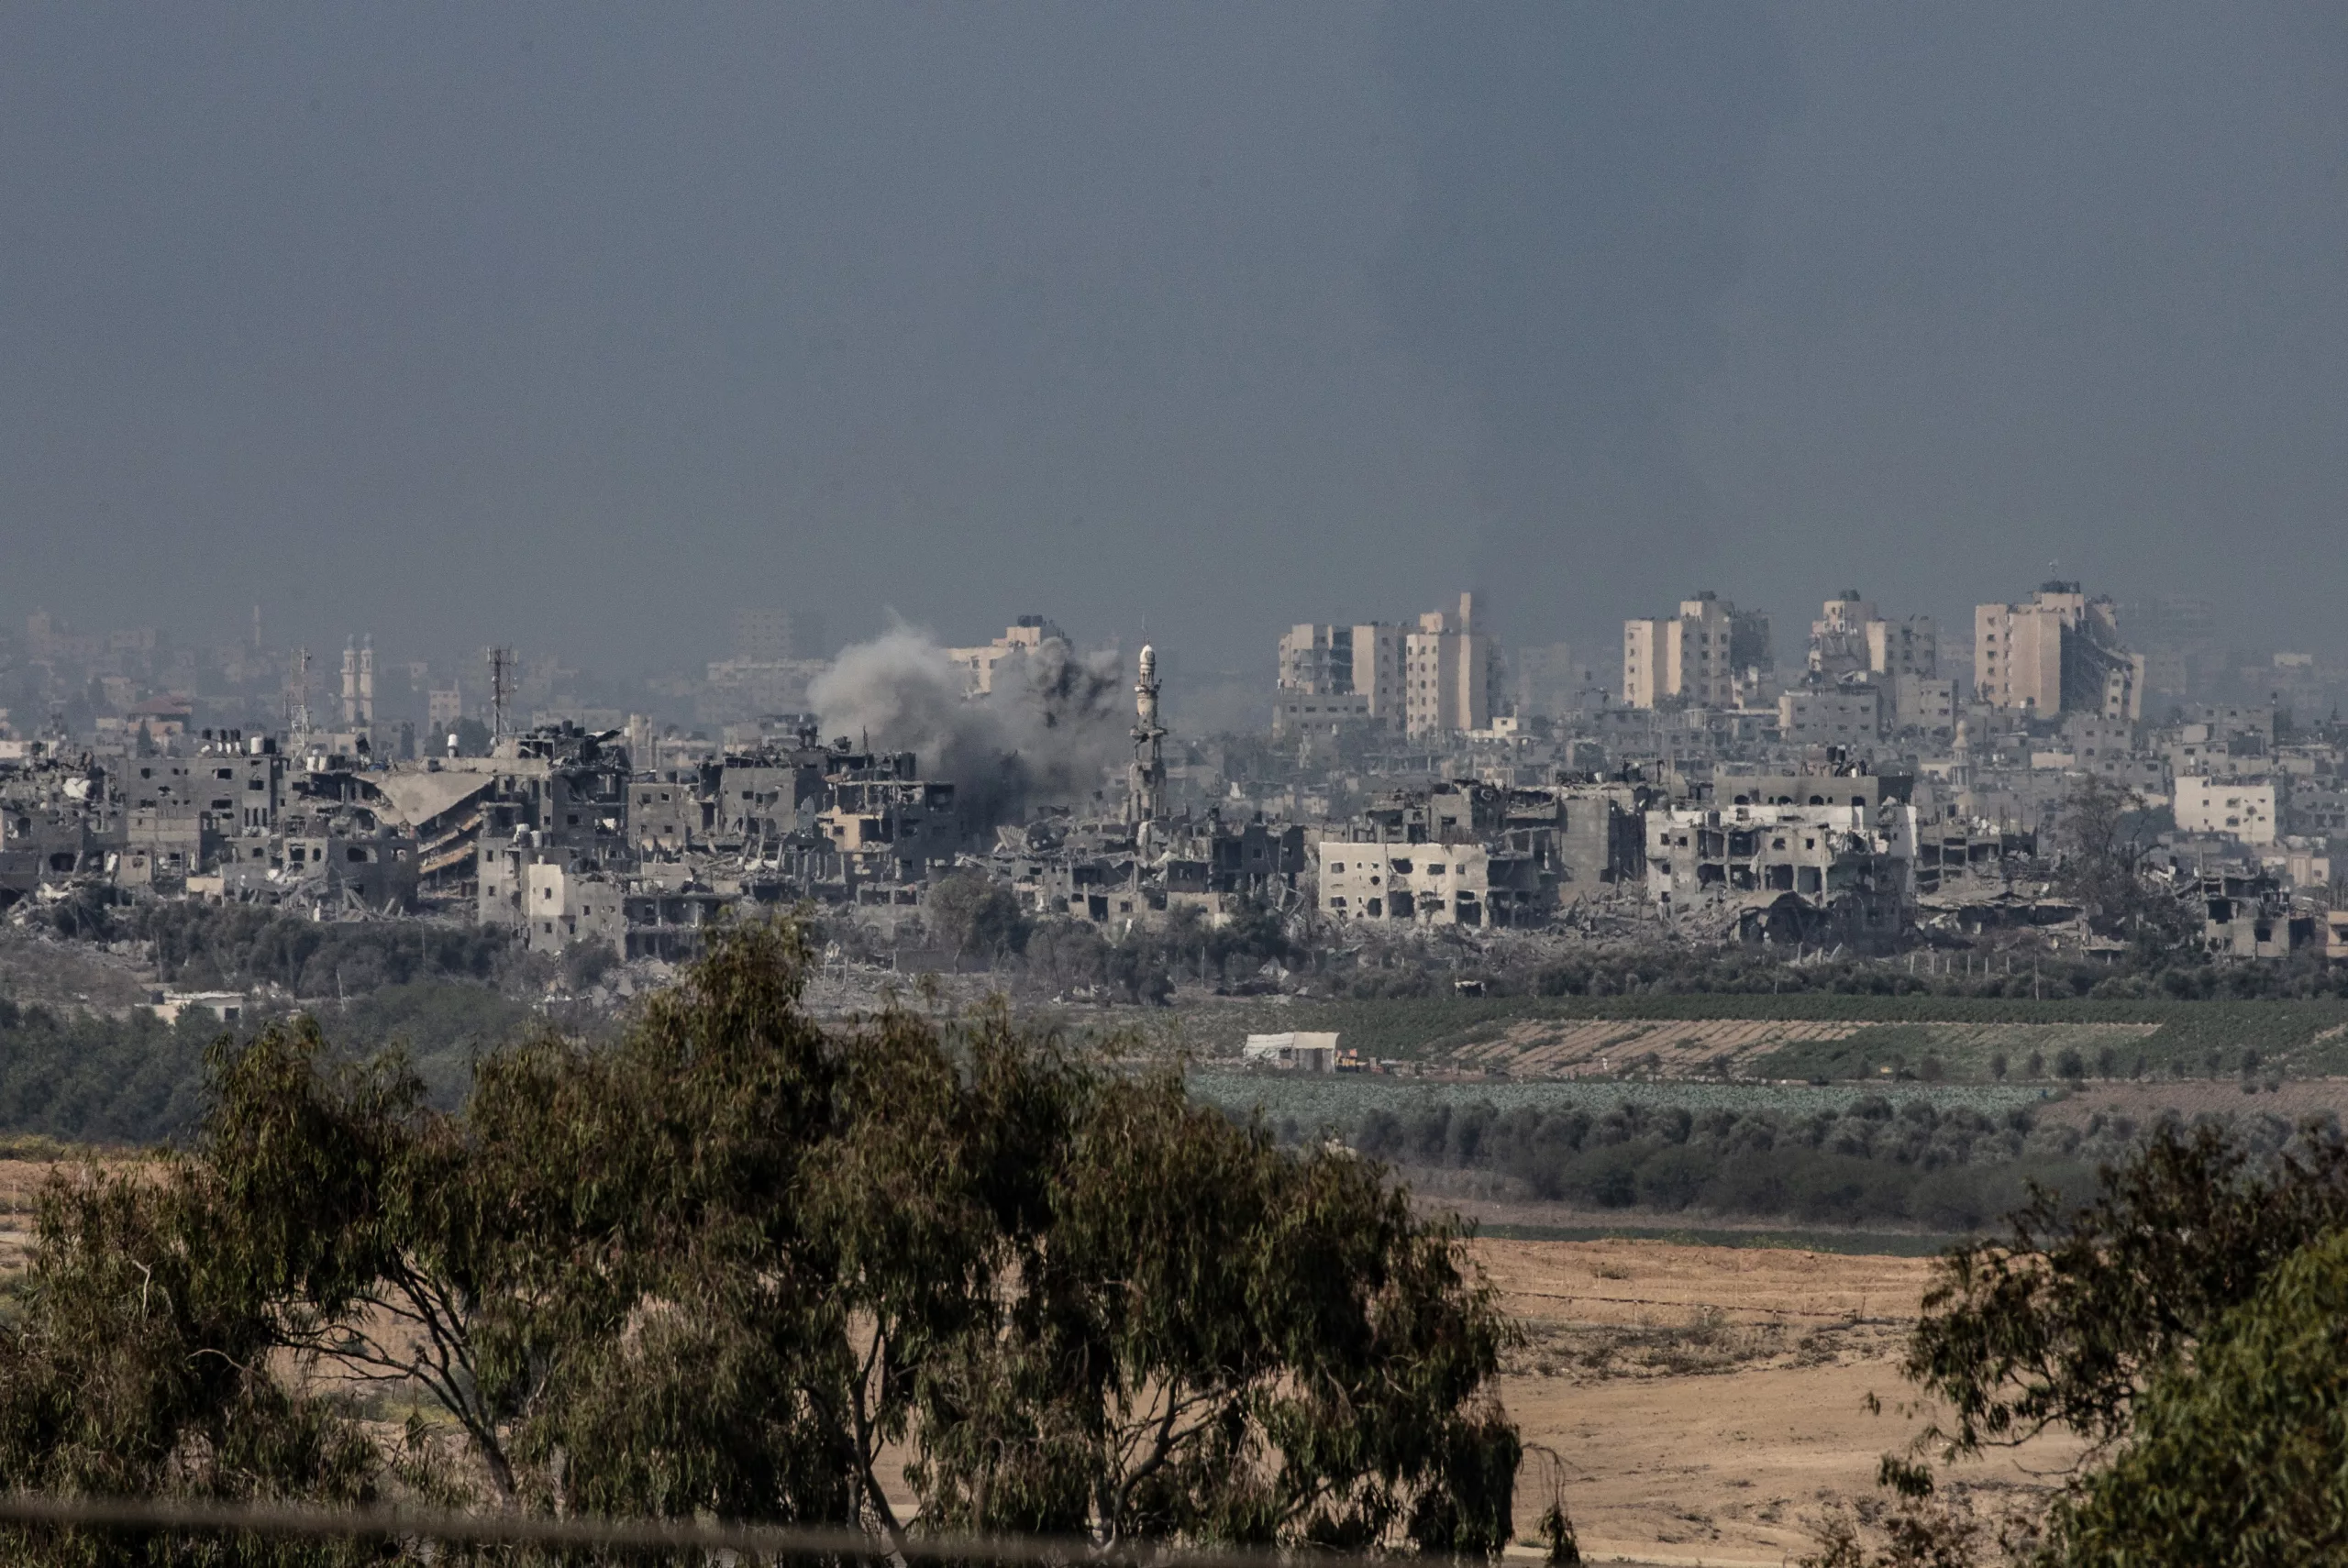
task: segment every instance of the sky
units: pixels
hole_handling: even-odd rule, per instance
[[[332,646],[355,631],[407,657],[508,642],[614,672],[684,667],[723,654],[731,611],[761,602],[821,613],[836,641],[903,621],[959,642],[1042,612],[1088,640],[1152,638],[1182,668],[1263,673],[1288,623],[1408,617],[1474,587],[1504,640],[1611,646],[1621,623],[1708,588],[1779,615],[1781,656],[1824,596],[1856,587],[1890,613],[1956,616],[2061,574],[2126,600],[2171,591],[2210,599],[2243,645],[2347,652],[2348,12],[2333,5],[1416,5],[556,6],[12,5],[0,67],[0,614],[232,635],[260,603],[271,638]]]

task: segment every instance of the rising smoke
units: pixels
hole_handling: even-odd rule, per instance
[[[1690,564],[1711,546],[1712,502],[1685,448],[1684,418],[1724,345],[1719,304],[1744,269],[1750,213],[1773,129],[1789,113],[1796,85],[1779,23],[1764,9],[1512,1],[1472,8],[1398,6],[1388,12],[1388,61],[1415,189],[1373,281],[1401,346],[1466,394],[1479,426],[1475,486],[1488,517],[1479,581],[1506,586],[1507,612],[1522,629],[1563,632],[1620,615],[1624,595],[1677,599]]]
[[[859,736],[880,750],[915,752],[924,776],[953,781],[965,820],[973,828],[1024,822],[1036,807],[1087,804],[1102,786],[1105,770],[1125,759],[1130,715],[1122,703],[1121,658],[1114,653],[1080,657],[1058,639],[997,667],[992,693],[966,699],[966,676],[933,640],[909,629],[900,629],[844,650],[830,669],[809,685],[809,701],[820,714],[825,734]]]

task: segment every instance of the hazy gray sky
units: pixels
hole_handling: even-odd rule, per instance
[[[84,624],[229,625],[259,600],[275,629],[327,645],[355,630],[424,655],[505,639],[615,670],[706,657],[738,602],[822,608],[841,635],[878,628],[889,609],[958,638],[1037,609],[1090,636],[1147,630],[1195,667],[1268,665],[1276,628],[1297,618],[1401,616],[1478,584],[1508,635],[1599,637],[1704,585],[1794,618],[1847,585],[1899,612],[2024,592],[2053,560],[2110,592],[2198,591],[2242,619],[2243,641],[2341,649],[2348,504],[2348,10],[2133,3],[2122,6],[9,6],[0,94],[0,613],[46,605]]]

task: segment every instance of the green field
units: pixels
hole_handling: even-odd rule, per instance
[[[1764,1111],[1794,1116],[1842,1111],[1864,1099],[1882,1095],[1897,1104],[1921,1099],[1942,1110],[1960,1108],[1993,1115],[2045,1099],[2048,1089],[2022,1085],[1810,1084],[1588,1080],[1569,1082],[1490,1081],[1433,1081],[1387,1075],[1307,1075],[1198,1070],[1186,1079],[1193,1096],[1243,1115],[1257,1110],[1276,1128],[1292,1122],[1302,1132],[1350,1126],[1376,1109],[1400,1113],[1432,1106],[1488,1104],[1503,1112],[1526,1106],[1546,1110],[1572,1107],[1600,1112],[1622,1104],[1655,1110]]]
[[[1919,1072],[1930,1057],[1953,1079],[1988,1082],[2000,1055],[2010,1076],[2021,1076],[2032,1051],[2043,1056],[2042,1077],[2054,1077],[2065,1051],[2076,1051],[2086,1076],[2207,1076],[2240,1073],[2247,1063],[2300,1077],[2348,1074],[2348,1002],[2336,999],[2270,1001],[1975,998],[1811,993],[1545,998],[1456,998],[1320,1002],[1238,1002],[1187,1008],[1159,1032],[1203,1056],[1235,1055],[1247,1032],[1291,1030],[1335,1031],[1346,1045],[1369,1057],[1404,1062],[1471,1061],[1490,1067],[1511,1067],[1513,1041],[1540,1035],[1539,1026],[1621,1021],[1620,1048],[1635,1056],[1642,1025],[1712,1021],[1836,1025],[1842,1038],[1728,1052],[1738,1077],[1864,1077]],[[1683,1059],[1663,1070],[1695,1077],[1695,1062]],[[1682,1029],[1683,1056],[1701,1044]]]

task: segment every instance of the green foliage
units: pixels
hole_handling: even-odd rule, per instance
[[[1893,1496],[1823,1521],[1817,1568],[1882,1568],[1977,1562],[1994,1549],[2002,1560],[2060,1563],[2291,1563],[2336,1560],[2348,1535],[2348,1149],[2335,1127],[2310,1123],[2277,1147],[2214,1124],[2159,1127],[2126,1162],[2102,1169],[2094,1200],[2075,1208],[2044,1192],[2010,1219],[2010,1234],[1944,1253],[1902,1369],[1949,1416],[1921,1434],[1910,1452],[1953,1462],[2059,1428],[2088,1441],[2086,1459],[2049,1516],[2022,1510],[1984,1519],[1963,1486],[1949,1487],[1915,1459],[1887,1455],[1879,1479]]]
[[[2215,1125],[2187,1131],[2163,1124],[2129,1163],[2106,1172],[2094,1201],[2076,1210],[2046,1193],[2012,1217],[2010,1236],[1953,1250],[1940,1265],[1906,1357],[1905,1375],[1948,1405],[1954,1425],[1930,1433],[1954,1455],[2021,1441],[2057,1426],[2104,1446],[2127,1436],[2146,1384],[2184,1362],[2221,1317],[2251,1297],[2286,1256],[2348,1223],[2348,1149],[2333,1129],[2313,1130],[2294,1147],[2262,1159]]]
[[[925,920],[939,948],[951,955],[957,968],[967,958],[992,959],[1024,950],[1031,926],[1013,891],[982,871],[966,868],[948,875],[934,885],[925,909]]]
[[[1975,1231],[2028,1198],[2030,1183],[2080,1191],[2088,1186],[2095,1154],[2124,1150],[2136,1132],[2132,1124],[2105,1123],[2093,1143],[2067,1126],[2040,1129],[2027,1110],[1997,1116],[1916,1099],[1900,1105],[1869,1098],[1790,1115],[1758,1107],[1697,1110],[1631,1100],[1497,1110],[1490,1103],[1427,1104],[1408,1114],[1370,1110],[1350,1132],[1362,1152],[1409,1165],[1488,1169],[1516,1178],[1533,1198],[1594,1208],[1786,1217],[1809,1223],[1921,1225],[1944,1231]]]
[[[2138,1401],[2127,1446],[2054,1511],[2046,1560],[2077,1566],[2189,1562],[2208,1568],[2333,1562],[2348,1548],[2348,1236],[2335,1233],[2283,1260],[2249,1301],[2216,1321],[2191,1364],[2170,1364]]]
[[[2024,973],[2021,997],[1822,990],[1771,992],[1765,974],[1758,992],[1733,987],[1711,992],[1641,992],[1630,995],[1429,997],[1218,1006],[1185,1019],[1204,1044],[1232,1049],[1251,1030],[1336,1030],[1368,1056],[1423,1061],[1499,1039],[1512,1025],[1542,1021],[1811,1021],[1870,1025],[1842,1040],[1791,1043],[1742,1066],[1745,1076],[1795,1079],[1864,1076],[1896,1061],[1919,1066],[1927,1051],[1939,1052],[1957,1077],[1988,1080],[1992,1055],[2021,1049],[2010,1038],[1971,1050],[1929,1025],[2016,1026],[2154,1025],[2154,1031],[2126,1043],[2127,1066],[2141,1054],[2148,1072],[2201,1076],[2207,1052],[2218,1049],[2231,1066],[2249,1048],[2269,1062],[2310,1074],[2348,1070],[2348,1002],[2332,997],[2262,1000],[2074,997],[2032,1000]]]
[[[152,1143],[193,1129],[203,1110],[203,1051],[219,1026],[209,1015],[192,1010],[171,1027],[142,1010],[119,1019],[90,1014],[66,1015],[0,1000],[0,1130],[91,1143]]]
[[[2102,934],[2133,936],[2157,952],[2179,944],[2187,935],[2188,906],[2170,892],[2143,879],[2143,867],[2160,833],[2175,826],[2165,812],[2151,811],[2138,792],[2086,774],[2064,801],[2054,837],[2057,861],[2054,888],[2063,897],[2078,902],[2090,926]]]
[[[1325,1075],[1199,1068],[1188,1076],[1191,1094],[1245,1116],[1257,1112],[1278,1126],[1294,1122],[1301,1132],[1345,1132],[1379,1110],[1408,1119],[1435,1105],[1448,1105],[1456,1114],[1474,1105],[1488,1104],[1501,1114],[1529,1108],[1551,1112],[1582,1109],[1597,1114],[1626,1103],[1658,1111],[1760,1113],[1796,1120],[1821,1113],[1838,1115],[1861,1103],[1891,1096],[1899,1106],[1922,1101],[1941,1112],[1963,1110],[1999,1118],[2045,1102],[2049,1090],[2027,1086],[1888,1084],[1878,1081],[1822,1084],[1642,1078],[1603,1079],[1448,1080],[1393,1075]]]
[[[1301,1156],[1186,1098],[1178,1080],[1107,1076],[997,1009],[947,1026],[905,1011],[827,1029],[799,1007],[808,955],[793,928],[737,928],[618,1039],[587,1043],[541,1034],[484,1055],[463,1109],[440,1110],[401,1056],[341,1062],[311,1020],[217,1043],[208,1056],[216,1099],[194,1144],[157,1179],[81,1177],[52,1189],[24,1309],[0,1337],[0,1483],[344,1499],[386,1492],[508,1507],[903,1527],[878,1479],[883,1450],[906,1444],[925,1526],[1046,1529],[1091,1537],[1383,1543],[1490,1555],[1508,1538],[1518,1440],[1490,1393],[1510,1329],[1445,1228],[1419,1221],[1378,1165],[1323,1151]],[[395,1440],[356,1421],[360,1397],[408,1422]]]
[[[213,1207],[200,1171],[176,1164],[110,1176],[90,1171],[51,1183],[41,1202],[40,1242],[18,1294],[18,1313],[0,1336],[0,1486],[56,1494],[175,1494],[227,1502],[291,1495],[331,1504],[365,1505],[378,1497],[376,1457],[344,1402],[306,1397],[263,1368],[271,1336],[237,1267],[203,1245]],[[14,1528],[0,1530],[9,1561],[66,1564],[190,1561],[166,1540]],[[219,1543],[216,1562],[329,1564],[379,1560],[383,1550],[365,1545],[277,1544],[240,1539]]]
[[[205,1053],[224,1030],[209,1013],[190,1008],[171,1026],[141,1009],[119,1018],[95,1014],[65,1015],[0,1000],[0,1132],[40,1134],[75,1142],[148,1144],[183,1139],[195,1132],[205,1105]],[[435,1104],[449,1109],[462,1100],[475,1058],[531,1027],[538,1017],[529,1007],[484,986],[437,981],[383,987],[331,1011],[344,1051],[356,1054],[398,1045],[411,1057]]]
[[[133,934],[154,942],[157,966],[167,982],[186,988],[248,988],[274,984],[303,997],[350,997],[385,986],[436,979],[485,982],[500,977],[519,953],[505,927],[419,922],[319,922],[295,918],[259,905],[213,905],[190,901],[154,904],[138,910],[131,922]]]

